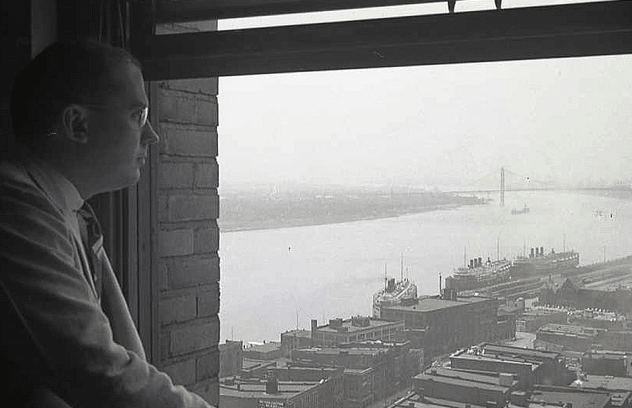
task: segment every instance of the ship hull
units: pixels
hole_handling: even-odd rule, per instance
[[[446,287],[460,291],[472,290],[499,284],[508,281],[510,277],[511,262],[502,260],[493,262],[488,265],[472,268],[458,268],[455,272],[453,276],[446,278]]]
[[[556,274],[569,271],[576,268],[579,264],[579,254],[575,252],[565,252],[563,253],[552,253],[544,256],[530,257],[529,258],[521,257],[514,260],[511,272],[511,276],[517,278],[536,276],[541,276],[551,274]]]

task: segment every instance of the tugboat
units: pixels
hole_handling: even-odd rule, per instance
[[[524,214],[529,213],[530,210],[526,203],[522,209],[512,209],[511,214],[514,215]]]

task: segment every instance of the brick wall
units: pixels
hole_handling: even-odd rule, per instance
[[[157,83],[158,131],[161,138],[159,172],[159,262],[161,282],[159,311],[160,319],[160,361],[156,364],[171,376],[175,381],[200,394],[211,403],[218,404],[219,342],[219,260],[218,256],[219,236],[217,221],[219,213],[217,147],[217,133],[218,115],[217,92],[218,80],[212,79],[165,81]],[[162,26],[163,33],[191,30],[191,26]]]

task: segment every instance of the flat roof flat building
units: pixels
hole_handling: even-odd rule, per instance
[[[404,325],[404,321],[391,321],[362,316],[356,316],[349,319],[330,319],[328,325],[318,326],[317,320],[312,320],[311,325],[311,330],[312,342],[314,346],[331,346],[348,343],[360,342],[370,340],[377,340],[390,342],[403,339]]]

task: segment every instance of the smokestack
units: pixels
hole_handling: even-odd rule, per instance
[[[442,277],[440,273],[439,275],[439,292],[440,296],[442,292]]]
[[[318,325],[317,324],[317,319],[312,319],[311,322],[311,330],[312,332],[316,330]]]
[[[482,266],[482,257],[478,257],[478,265],[479,267]]]
[[[543,256],[544,254],[544,247],[542,246],[540,250],[540,255]]]
[[[530,257],[533,258],[534,256],[534,248],[531,248]]]

